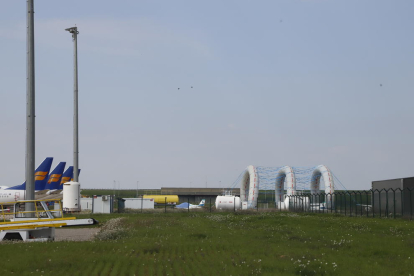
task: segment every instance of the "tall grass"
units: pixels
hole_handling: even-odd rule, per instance
[[[4,243],[0,245],[1,254],[4,262],[0,269],[2,275],[13,273],[16,274],[73,275],[260,275],[408,275],[414,273],[414,225],[412,221],[363,218],[352,218],[328,214],[265,213],[170,213],[93,215],[103,223],[102,230],[119,231],[103,237],[101,232],[93,242]]]

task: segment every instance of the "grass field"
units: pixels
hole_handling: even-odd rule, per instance
[[[0,270],[1,275],[13,274],[22,275],[40,274],[47,275],[251,275],[414,275],[414,222],[405,220],[358,218],[327,214],[306,214],[265,212],[235,213],[166,213],[161,213],[94,215],[103,225],[101,231],[95,240],[90,242],[59,242],[37,243],[8,242],[0,245],[0,250],[3,261]]]

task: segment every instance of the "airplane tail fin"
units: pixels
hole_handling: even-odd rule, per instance
[[[199,205],[200,206],[202,206],[202,208],[205,204],[205,199],[202,199]]]
[[[74,170],[73,166],[71,166],[63,173],[59,186],[56,188],[59,190],[63,190],[63,184],[65,183],[73,180],[73,170]],[[78,176],[80,173],[81,169],[78,169]]]
[[[44,189],[47,182],[49,172],[53,161],[53,157],[47,157],[36,170],[35,173],[35,190],[40,190]]]
[[[37,168],[35,171],[35,190],[39,190],[44,189],[45,185],[47,181],[47,177],[49,173],[53,161],[53,157],[47,157]],[[23,184],[8,188],[9,189],[21,190],[25,190],[26,188],[26,182],[23,183]]]
[[[53,190],[58,189],[59,186],[61,181],[63,172],[66,165],[66,162],[60,162],[50,174],[44,189]]]
[[[61,178],[60,185],[59,183],[58,190],[63,189],[63,184],[67,182],[71,181],[71,180],[73,176],[73,166],[69,166],[63,174]]]

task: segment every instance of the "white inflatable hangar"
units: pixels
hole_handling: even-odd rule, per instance
[[[247,207],[250,208],[256,208],[257,204],[257,198],[259,194],[259,179],[257,173],[257,171],[255,167],[251,165],[249,165],[244,173],[241,181],[240,194],[240,195],[242,202],[248,202]]]
[[[275,185],[275,200],[278,207],[284,209],[289,207],[284,205],[286,205],[286,197],[296,195],[296,179],[294,169],[289,166],[284,166],[278,170]],[[259,194],[259,183],[260,183],[256,167],[249,165],[247,168],[242,177],[240,189],[241,202],[247,202],[247,208],[257,208],[257,201]],[[333,203],[334,198],[332,196],[334,189],[334,181],[331,173],[328,167],[324,165],[319,165],[314,168],[311,178],[310,186],[311,194],[316,195],[320,193],[320,181],[322,177],[325,184],[325,200],[328,208],[330,208]],[[287,192],[285,197],[285,189],[284,184],[286,183]]]
[[[315,168],[312,174],[310,187],[312,196],[320,193],[320,180],[322,177],[325,184],[325,200],[328,208],[332,207],[331,206],[331,202],[333,203],[334,199],[332,195],[334,191],[334,181],[331,173],[328,167],[324,165],[320,165],[316,167]]]

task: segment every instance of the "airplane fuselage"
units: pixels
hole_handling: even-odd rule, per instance
[[[25,200],[26,198],[26,191],[24,190],[5,190],[1,189],[0,192],[0,203],[11,202],[17,201],[20,200]]]

